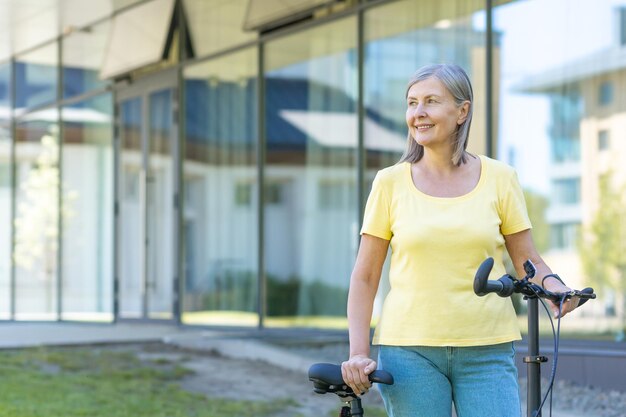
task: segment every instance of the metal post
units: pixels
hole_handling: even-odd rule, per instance
[[[364,415],[364,411],[362,407],[361,400],[361,399],[357,397],[350,401],[350,416],[353,417],[363,417]]]
[[[547,358],[539,356],[539,334],[538,311],[538,306],[539,300],[536,298],[528,298],[528,356],[523,360],[527,365],[527,417],[540,417],[541,413],[535,414],[541,403],[541,373],[540,371],[541,363],[547,361]]]
[[[265,50],[264,43],[258,44],[257,69],[257,133],[258,139],[256,143],[257,183],[258,194],[257,201],[257,224],[258,238],[257,242],[258,248],[257,272],[258,282],[257,296],[258,328],[263,329],[265,325],[265,320],[267,312],[267,277],[265,271],[265,249],[264,245],[265,237],[265,209],[264,205],[265,199],[265,176],[266,154],[265,96],[266,92],[265,79],[265,63],[264,58]]]
[[[493,138],[493,125],[494,121],[493,112],[493,86],[494,82],[493,77],[493,4],[492,0],[486,0],[486,85],[486,152],[485,150],[486,155],[492,158],[496,157],[494,150]]]

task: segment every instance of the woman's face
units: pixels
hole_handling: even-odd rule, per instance
[[[416,142],[425,147],[449,146],[459,125],[463,123],[467,117],[470,102],[464,102],[461,106],[457,105],[452,95],[438,79],[432,77],[413,84],[410,88],[407,95],[407,103],[406,120],[410,133]]]

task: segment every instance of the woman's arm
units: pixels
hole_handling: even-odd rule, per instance
[[[367,375],[376,369],[376,362],[370,358],[370,326],[372,315],[374,299],[379,285],[382,268],[386,257],[389,244],[388,240],[383,239],[369,235],[363,234],[354,268],[351,276],[347,307],[350,347],[350,359],[342,364],[342,375],[345,381],[357,394],[365,392],[371,386]]]
[[[530,259],[536,268],[536,272],[535,276],[531,281],[536,284],[541,286],[543,278],[547,275],[552,273],[551,269],[545,263],[538,253],[534,245],[530,229],[513,234],[504,236],[507,249],[517,273],[519,277],[524,277],[525,273],[523,265],[526,260]],[[543,287],[552,292],[559,293],[571,291],[571,289],[553,277],[548,277],[543,283]],[[564,302],[561,317],[572,311],[578,306],[579,300],[576,296]],[[554,318],[558,318],[559,306],[551,301],[550,306],[553,311]]]

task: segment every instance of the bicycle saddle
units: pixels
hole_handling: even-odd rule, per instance
[[[313,365],[308,369],[309,380],[313,382],[314,386],[314,392],[321,394],[329,393],[334,393],[341,397],[356,397],[353,391],[343,380],[340,365],[325,363],[318,363]],[[369,375],[369,380],[374,383],[381,383],[391,385],[394,383],[393,377],[389,372],[382,370],[376,370]]]

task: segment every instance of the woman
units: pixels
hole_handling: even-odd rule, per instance
[[[388,414],[393,417],[450,417],[453,401],[458,417],[489,416],[498,417],[521,416],[513,342],[521,338],[511,299],[494,296],[476,297],[472,288],[475,271],[484,259],[491,256],[496,260],[492,273],[495,278],[504,274],[503,251],[507,250],[519,275],[524,277],[523,262],[530,258],[537,268],[535,282],[554,292],[570,291],[557,277],[542,278],[552,273],[535,249],[530,232],[531,227],[520,186],[513,168],[489,158],[470,154],[466,150],[473,110],[472,84],[463,69],[455,65],[431,65],[419,69],[409,83],[406,94],[408,135],[407,148],[399,163],[380,171],[375,178],[365,211],[360,247],[351,279],[348,303],[350,359],[342,364],[343,379],[358,393],[365,393],[370,386],[367,375],[377,368],[377,363],[369,357],[369,332],[373,303],[387,251],[391,245],[390,291],[385,300],[380,321],[374,334],[373,343],[379,345],[379,367],[393,373],[395,380],[394,386],[380,386]],[[562,316],[576,308],[579,300],[573,299],[564,304]],[[559,306],[551,305],[557,316]]]

